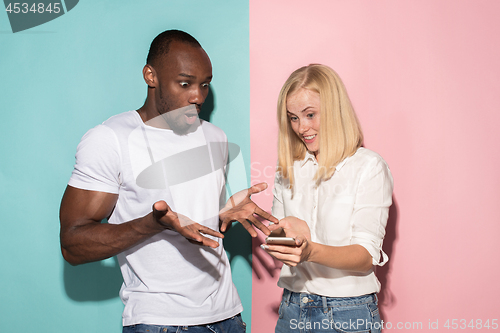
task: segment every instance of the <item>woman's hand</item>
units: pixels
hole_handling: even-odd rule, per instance
[[[311,239],[310,231],[309,227],[305,221],[295,217],[290,216],[280,220],[279,223],[273,224],[269,226],[269,230],[273,231],[278,229],[282,228],[284,232],[286,237],[291,237],[296,238],[303,235],[303,238],[310,241]]]
[[[276,224],[270,226],[269,229],[272,230],[282,229],[286,237],[291,237],[295,238],[296,246],[276,245],[263,244],[261,247],[269,254],[278,260],[289,266],[293,267],[302,262],[308,261],[311,251],[312,244],[311,239],[310,230],[306,222],[296,217],[291,216],[283,219]]]
[[[302,236],[298,236],[295,238],[296,244],[295,246],[279,245],[262,244],[261,247],[269,254],[276,259],[291,267],[297,266],[299,263],[304,262],[309,260],[309,256],[311,252],[312,243],[306,239]]]

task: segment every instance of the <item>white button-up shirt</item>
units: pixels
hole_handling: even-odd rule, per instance
[[[390,207],[392,202],[393,179],[387,164],[378,153],[360,147],[353,156],[347,158],[337,165],[334,175],[328,180],[321,182],[318,187],[313,179],[318,168],[318,164],[313,154],[307,153],[304,159],[294,162],[294,190],[289,189],[288,179],[282,178],[280,173],[276,173],[272,214],[279,219],[289,216],[294,216],[307,222],[311,232],[311,241],[332,246],[361,245],[369,252],[373,259],[373,265],[384,265],[388,259],[387,255],[381,250]],[[341,270],[310,262],[304,262],[294,267],[283,265],[278,285],[295,292],[305,292],[332,297],[343,297],[358,296],[380,291],[380,284],[372,269],[366,273],[359,273]]]

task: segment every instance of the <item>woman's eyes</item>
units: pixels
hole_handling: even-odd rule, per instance
[[[299,118],[296,116],[289,116],[289,120],[293,122],[298,121]],[[315,114],[314,113],[310,113],[306,115],[306,117],[311,119],[315,117]]]

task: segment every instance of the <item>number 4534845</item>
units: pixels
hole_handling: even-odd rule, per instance
[[[9,3],[6,8],[6,12],[16,14],[20,13],[25,14],[30,13],[37,13],[41,14],[45,12],[53,13],[58,14],[61,10],[60,3],[50,3],[46,5],[43,3],[33,3],[30,7],[30,4],[26,3]]]
[[[443,326],[448,329],[492,329],[496,330],[499,326],[498,327],[497,319],[492,319],[490,323],[489,319],[484,322],[480,319],[472,320],[468,321],[464,319],[451,319],[453,320],[448,319]]]

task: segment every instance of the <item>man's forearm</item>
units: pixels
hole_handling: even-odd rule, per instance
[[[159,224],[155,222],[151,213],[143,217],[129,222],[121,224],[111,224],[94,222],[76,225],[65,229],[61,229],[61,247],[63,256],[70,264],[75,265],[101,260],[114,256],[140,243],[165,229]]]

